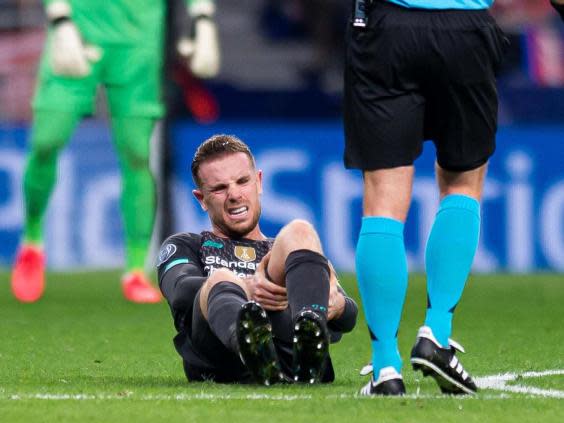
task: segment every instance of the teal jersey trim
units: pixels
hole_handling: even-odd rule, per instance
[[[212,241],[213,240],[208,240],[203,243],[202,247],[207,247],[222,248],[225,246],[221,243]]]
[[[397,5],[408,8],[431,9],[437,10],[446,9],[471,10],[487,9],[492,6],[494,0],[386,0]]]
[[[173,267],[180,264],[185,264],[189,263],[189,260],[185,258],[181,259],[177,259],[169,263],[165,268],[163,273],[165,273]]]

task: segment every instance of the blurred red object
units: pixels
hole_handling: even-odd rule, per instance
[[[27,121],[31,119],[31,100],[34,90],[36,73],[43,46],[45,35],[43,29],[31,29],[23,31],[0,33],[0,121]]]
[[[534,83],[541,86],[550,87],[560,87],[564,86],[564,33],[557,29],[548,27],[529,28],[524,35],[527,67],[529,76]]]
[[[181,90],[185,107],[189,110],[195,121],[202,124],[209,124],[218,120],[219,116],[219,106],[215,97],[205,86],[199,79],[195,77],[182,65],[178,65],[173,67],[172,75],[172,79],[177,83]]]
[[[540,24],[556,15],[550,4],[549,0],[496,0],[493,5],[491,12],[496,18],[500,26],[505,30],[509,31],[518,30],[525,25]]]
[[[502,28],[507,31],[518,30],[526,25],[539,24],[555,16],[555,13],[550,4],[550,0],[496,0],[493,5],[491,11]]]

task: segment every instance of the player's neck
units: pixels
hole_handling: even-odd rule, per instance
[[[216,236],[221,238],[232,239],[240,238],[252,240],[257,241],[266,240],[267,238],[261,231],[259,226],[257,225],[254,229],[247,233],[236,237],[228,235],[224,233],[216,228],[212,228],[212,233]]]
[[[261,231],[258,225],[257,224],[256,228],[244,237],[245,238],[253,240],[264,240],[268,238],[261,232]]]

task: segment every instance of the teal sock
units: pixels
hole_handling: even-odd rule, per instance
[[[374,375],[376,379],[381,368],[392,366],[400,373],[402,362],[397,345],[397,334],[407,287],[407,263],[403,235],[404,224],[398,220],[382,217],[363,217],[356,253],[356,272],[366,318],[371,333]]]
[[[453,312],[461,297],[473,260],[478,244],[480,225],[480,206],[478,201],[470,197],[462,195],[447,195],[441,202],[427,243],[425,260],[427,276],[428,307],[425,321],[425,325],[431,328],[435,337],[442,346],[446,347],[452,330],[452,324]]]

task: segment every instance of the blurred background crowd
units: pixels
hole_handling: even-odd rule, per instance
[[[217,0],[217,19],[222,43],[223,65],[219,78],[204,84],[194,79],[180,66],[170,65],[167,93],[172,116],[192,118],[199,122],[207,122],[222,118],[339,118],[343,60],[343,39],[350,1],[340,0]],[[562,23],[547,0],[496,0],[492,11],[511,42],[500,78],[501,122],[546,122],[564,120],[564,31]],[[45,23],[41,0],[0,0],[0,121],[28,121],[30,117],[29,100],[32,94],[37,63],[41,52]]]

